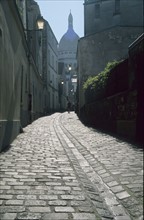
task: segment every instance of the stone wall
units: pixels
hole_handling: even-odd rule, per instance
[[[126,59],[122,62],[119,63],[116,67],[112,69],[109,75],[105,88],[103,88],[104,93],[100,96],[99,91],[95,89],[88,88],[85,92],[85,101],[83,105],[80,109],[80,116],[86,123],[99,129],[103,129],[108,132],[112,132],[133,141],[137,141],[138,143],[143,144],[144,142],[144,138],[143,134],[144,128],[144,101],[143,103],[144,96],[144,92],[143,88],[144,80],[143,76],[144,64],[143,62],[144,58],[144,35],[142,34],[139,38],[130,45],[128,49],[129,53],[128,59]]]
[[[85,25],[84,26],[84,30],[85,36],[105,30],[116,26],[131,27],[136,27],[143,26],[143,0],[131,0],[133,1],[127,0],[122,1],[108,0],[103,0],[99,1],[97,0],[95,1],[85,1],[84,8],[84,21]]]
[[[113,27],[113,28],[85,37],[84,37],[79,40],[78,47],[78,65],[79,81],[79,85],[80,107],[85,104],[84,103],[84,98],[83,91],[82,87],[84,82],[90,75],[96,75],[102,71],[103,71],[108,62],[115,60],[120,60],[128,56],[128,48],[131,43],[141,34],[143,30],[142,27]]]

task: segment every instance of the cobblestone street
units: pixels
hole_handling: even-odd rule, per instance
[[[66,113],[56,113],[50,116],[40,118],[25,128],[23,132],[15,139],[8,150],[0,154],[0,169],[1,173],[0,192],[0,210],[1,220],[73,220],[104,220],[108,219],[123,220],[142,220],[143,210],[143,154],[142,149],[138,148],[131,144],[109,135],[83,125],[74,112]]]

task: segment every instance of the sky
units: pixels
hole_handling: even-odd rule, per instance
[[[66,32],[68,28],[68,17],[70,12],[70,10],[73,16],[73,27],[74,31],[78,34],[79,37],[83,37],[84,35],[84,11],[83,0],[35,0],[38,4],[40,8],[41,14],[45,20],[47,20],[58,42],[59,42],[61,38]]]

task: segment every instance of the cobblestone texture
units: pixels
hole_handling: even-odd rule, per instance
[[[92,220],[90,219],[101,220],[111,219],[118,220],[143,220],[143,154],[142,150],[133,145],[119,139],[85,126],[81,123],[75,113],[71,112],[70,114],[66,113],[56,113],[50,116],[40,118],[24,129],[24,133],[20,134],[13,142],[8,150],[0,154],[0,206],[0,220],[57,220]]]

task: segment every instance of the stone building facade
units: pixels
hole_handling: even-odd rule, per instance
[[[30,41],[30,45],[31,51],[32,54],[39,72],[44,82],[45,86],[45,92],[41,98],[42,99],[43,98],[44,99],[45,107],[45,113],[50,113],[59,110],[58,91],[58,68],[57,47],[58,43],[56,38],[48,22],[48,21],[45,20],[44,25],[44,29],[40,31],[29,31],[28,34],[28,41]],[[38,5],[34,0],[30,0],[27,2],[28,14],[28,29],[31,30],[36,29],[36,21],[37,19],[40,15],[40,10]],[[40,96],[42,96],[41,93]]]
[[[53,46],[51,41],[48,42],[44,41],[44,31],[37,31],[36,21],[40,13],[38,4],[32,0],[27,1],[25,0],[16,0],[12,1],[6,0],[2,0],[0,3],[0,71],[0,151],[10,144],[23,128],[36,119],[49,113],[50,105],[50,86],[48,82],[49,76],[51,74],[56,76],[57,64],[57,42],[53,34],[54,40]],[[55,68],[53,65],[54,73],[49,70],[50,64],[48,64],[49,50],[50,46],[54,52]],[[44,49],[45,45],[47,48],[47,55],[45,58]],[[54,111],[57,111],[57,104],[55,103]],[[58,85],[55,89],[58,97]],[[51,29],[49,33],[53,33]]]
[[[85,103],[83,87],[83,82],[87,79],[89,75],[95,75],[102,71],[105,67],[108,62],[115,60],[120,60],[128,56],[128,47],[136,38],[142,34],[143,30],[143,1],[141,0],[138,1],[136,0],[131,1],[127,0],[123,1],[117,0],[85,0],[84,7],[84,32],[85,36],[79,40],[77,57],[78,63],[79,85],[79,107],[81,108]]]
[[[48,108],[47,110],[49,113],[54,112],[59,110],[58,88],[59,75],[58,74],[58,51],[57,46],[58,48],[58,42],[48,22],[49,21],[45,21],[45,27],[43,31],[42,43],[43,49],[43,68],[44,78],[48,91],[48,98],[46,98],[46,102],[48,102]]]
[[[0,149],[8,145],[15,137],[19,133],[20,129],[20,124],[21,111],[27,111],[28,106],[27,105],[27,99],[23,95],[27,93],[28,89],[28,82],[29,62],[27,57],[28,49],[23,29],[19,15],[16,5],[14,1],[1,1],[0,4],[0,64]],[[27,116],[25,120],[29,120]],[[23,83],[26,86],[22,87]]]

